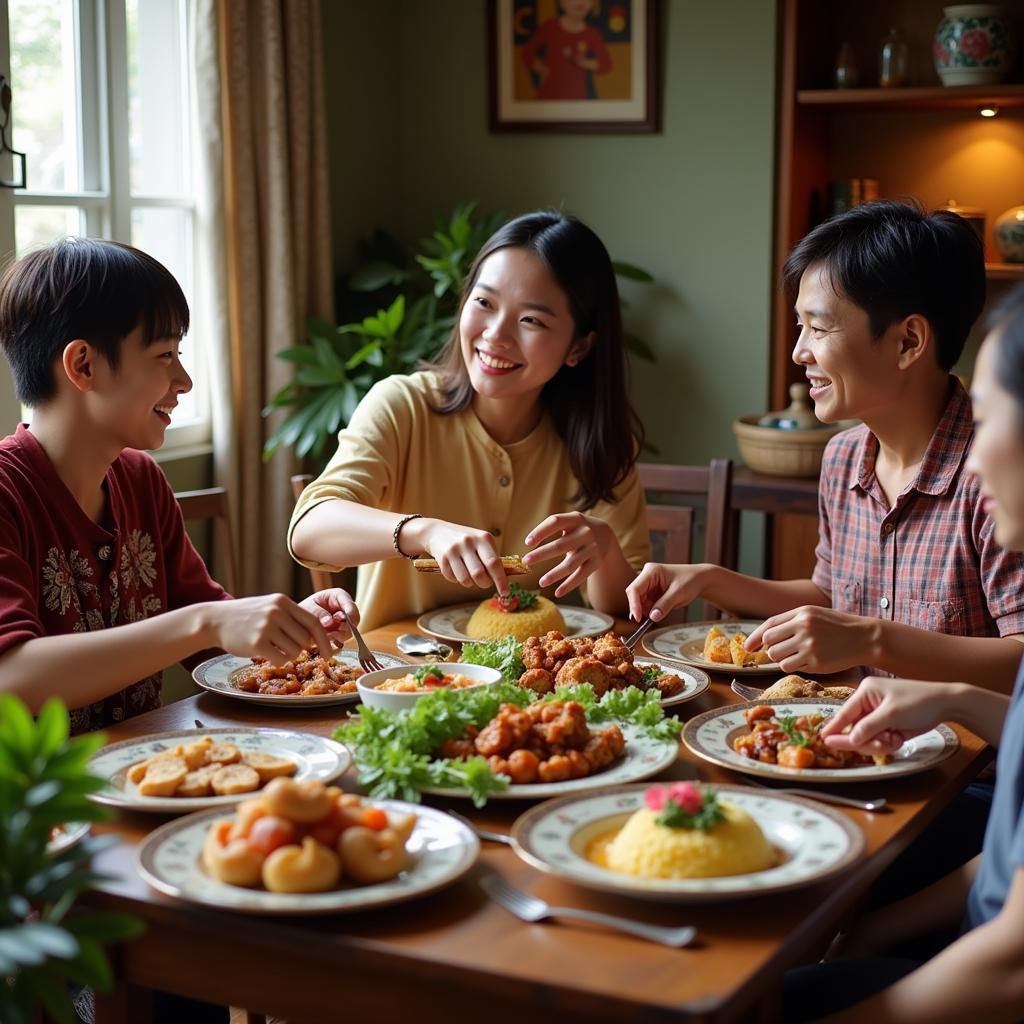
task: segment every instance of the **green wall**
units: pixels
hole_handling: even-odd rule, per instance
[[[473,198],[485,209],[502,208],[511,214],[551,204],[580,216],[599,232],[614,257],[639,264],[656,276],[657,286],[625,286],[628,326],[654,344],[658,364],[634,363],[634,401],[662,461],[699,462],[721,454],[737,456],[730,425],[735,415],[764,410],[767,404],[773,191],[776,4],[770,0],[721,0],[716,5],[664,0],[662,30],[662,131],[650,135],[493,134],[488,131],[486,3],[479,0],[381,0],[372,4],[350,0],[323,0],[335,261],[341,271],[353,264],[356,238],[378,224],[411,241],[430,231],[435,215]]]

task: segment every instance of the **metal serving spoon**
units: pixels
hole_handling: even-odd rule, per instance
[[[401,634],[396,641],[396,645],[402,653],[415,656],[436,656],[447,660],[451,655],[453,650],[449,645],[441,643],[433,638],[415,634]]]

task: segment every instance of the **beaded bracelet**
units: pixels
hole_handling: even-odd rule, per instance
[[[412,559],[418,556],[407,554],[400,548],[399,539],[400,532],[404,525],[410,521],[417,518],[423,518],[422,514],[414,513],[403,517],[395,526],[392,537],[393,541],[393,545],[397,553],[404,558]]]

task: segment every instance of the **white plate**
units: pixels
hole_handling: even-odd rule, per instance
[[[96,753],[90,761],[90,772],[110,780],[107,788],[89,795],[94,801],[122,809],[170,814],[180,814],[212,808],[228,808],[259,792],[201,797],[151,797],[140,795],[136,786],[127,780],[127,770],[131,765],[180,744],[188,744],[209,735],[218,743],[231,742],[245,752],[262,752],[283,756],[298,764],[295,780],[316,779],[327,782],[342,774],[352,761],[348,749],[332,740],[312,734],[281,730],[235,727],[185,730],[155,734],[106,746]]]
[[[735,704],[711,710],[693,718],[683,727],[682,740],[691,751],[709,762],[750,775],[793,781],[799,779],[800,783],[872,782],[909,775],[928,770],[948,758],[958,749],[959,739],[953,730],[944,724],[908,741],[894,754],[891,763],[839,769],[799,769],[764,763],[747,758],[734,751],[732,745],[734,739],[750,731],[743,716],[744,710],[758,703],[767,703],[782,714],[800,715],[818,713],[834,713],[843,703],[839,701],[816,698],[791,698],[782,700]]]
[[[46,855],[51,856],[56,856],[75,846],[89,833],[91,826],[88,822],[73,822],[65,825],[60,828],[57,835],[46,844]]]
[[[684,684],[684,690],[677,695],[661,700],[662,707],[674,706],[688,701],[698,696],[710,687],[710,678],[703,670],[690,666],[685,666],[667,661],[662,661],[654,658],[634,657],[634,663],[641,668],[656,666],[664,673],[676,675],[681,678]]]
[[[704,658],[703,653],[706,635],[711,627],[716,626],[729,638],[739,630],[748,635],[762,623],[754,621],[710,620],[666,627],[648,632],[642,639],[644,649],[656,657],[666,658],[712,671],[734,674],[763,674],[778,673],[782,671],[776,663],[742,667],[731,664],[712,662]]]
[[[602,868],[586,859],[585,849],[594,838],[624,823],[632,812],[643,807],[646,786],[631,786],[560,799],[532,809],[517,819],[512,830],[513,846],[520,857],[536,868],[591,889],[664,902],[715,902],[777,892],[814,884],[844,869],[860,855],[865,845],[862,833],[847,816],[814,803],[787,795],[729,785],[712,786],[723,798],[751,814],[772,845],[783,854],[783,862],[774,868],[740,875],[681,880],[639,878]]]
[[[238,887],[210,878],[201,865],[201,850],[209,824],[226,815],[221,811],[208,811],[171,821],[148,835],[138,849],[138,870],[146,883],[169,896],[201,905],[259,914],[327,914],[376,908],[424,895],[454,882],[473,866],[479,853],[479,840],[468,827],[438,809],[384,799],[373,803],[402,814],[413,813],[418,819],[408,845],[414,864],[394,879],[381,884],[342,887],[323,893],[288,894]]]
[[[232,682],[232,673],[252,665],[251,659],[225,654],[206,660],[194,669],[192,675],[198,685],[211,692],[241,700],[264,704],[272,704],[278,707],[297,707],[308,708],[314,706],[345,704],[359,702],[358,692],[315,695],[273,695],[247,692],[239,689]],[[385,668],[410,664],[409,660],[390,653],[374,651],[375,656]],[[334,653],[334,660],[347,664],[358,665],[358,653],[354,650],[342,650]]]
[[[675,762],[679,754],[678,741],[653,739],[634,724],[619,722],[626,744],[623,756],[608,769],[583,778],[550,783],[512,784],[505,790],[489,794],[488,799],[542,799],[587,791],[612,785],[638,781],[656,775]],[[422,789],[423,793],[451,797],[470,797],[465,790],[430,787]],[[593,723],[591,728],[598,731],[613,723]]]
[[[440,609],[421,615],[416,622],[419,629],[441,639],[458,642],[477,642],[464,631],[473,612],[479,605],[479,601]],[[614,627],[614,619],[610,616],[588,608],[558,605],[566,626],[565,635],[569,637],[585,637],[601,635]]]

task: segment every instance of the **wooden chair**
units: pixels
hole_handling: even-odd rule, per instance
[[[310,568],[309,571],[312,589],[311,594],[319,591],[342,585],[337,579],[335,574],[324,570]],[[294,498],[296,502],[305,488],[315,478],[310,474],[296,474],[291,476],[290,480]]]
[[[219,581],[233,597],[239,594],[233,535],[230,517],[228,495],[222,486],[205,489],[181,492],[174,494],[185,520],[212,520],[214,528],[214,549],[222,567]]]

